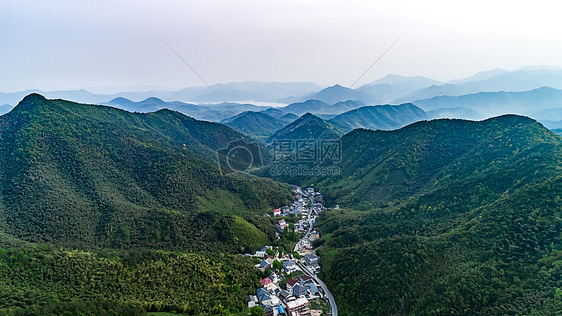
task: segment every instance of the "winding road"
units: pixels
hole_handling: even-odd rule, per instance
[[[308,275],[312,277],[321,287],[324,291],[325,295],[328,299],[330,305],[330,309],[332,316],[336,316],[338,315],[336,302],[335,301],[331,293],[328,288],[322,280],[321,280],[313,273],[303,264],[301,262],[297,262],[297,263],[302,270]]]

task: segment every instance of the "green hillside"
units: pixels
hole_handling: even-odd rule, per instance
[[[291,140],[304,139],[338,139],[343,133],[341,130],[313,114],[308,113],[274,133],[268,140],[271,142],[277,139]]]
[[[530,161],[555,159],[558,152],[545,149],[550,147],[558,148],[560,139],[534,120],[518,116],[503,116],[479,122],[446,119],[415,123],[396,131],[383,131],[355,130],[342,137],[342,163],[336,164],[341,170],[341,175],[325,178],[312,178],[300,179],[303,185],[314,183],[329,196],[333,202],[356,208],[374,203],[384,205],[396,198],[405,199],[416,194],[428,192],[437,188],[451,188],[455,185],[468,181],[481,182],[488,186],[490,181],[494,181],[493,190],[500,193],[508,189],[536,179],[538,175]],[[555,171],[556,165],[546,164],[541,174]]]
[[[0,171],[0,220],[3,239],[39,243],[80,243],[100,247],[170,249],[189,251],[217,249],[228,251],[240,251],[240,247],[255,247],[259,245],[235,241],[235,231],[229,226],[236,221],[230,214],[238,214],[248,218],[290,200],[289,188],[269,180],[237,174],[221,175],[216,162],[216,150],[226,147],[230,141],[248,138],[222,125],[198,121],[173,111],[165,110],[147,114],[134,114],[109,107],[78,104],[59,100],[47,100],[39,95],[29,95],[14,110],[0,118],[0,154],[3,165]]]
[[[417,123],[397,131],[383,132],[356,130],[343,137],[342,176],[322,180],[317,187],[341,206],[358,207],[364,211],[332,210],[322,216],[318,224],[323,236],[319,242],[322,259],[322,276],[335,295],[341,315],[555,315],[562,313],[562,268],[561,211],[562,179],[559,175],[562,159],[562,143],[559,137],[531,119],[517,116],[504,116],[480,122],[441,120]]]

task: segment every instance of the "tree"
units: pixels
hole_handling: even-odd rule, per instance
[[[276,260],[273,263],[273,268],[276,270],[280,270],[282,266],[282,263],[280,261]]]
[[[266,250],[266,254],[270,256],[275,256],[276,253],[275,250],[274,250],[271,248],[270,248]]]
[[[265,313],[263,309],[259,306],[254,306],[251,310],[251,316],[264,316]]]

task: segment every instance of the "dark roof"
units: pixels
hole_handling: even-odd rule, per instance
[[[263,288],[260,288],[256,290],[256,293],[260,303],[261,303],[266,300],[270,300],[271,298],[271,297],[268,291]]]
[[[288,280],[287,283],[288,285],[293,286],[298,283],[298,279],[296,278],[292,278]]]
[[[313,278],[311,276],[304,274],[306,275],[302,275],[301,274],[300,279],[306,283],[307,282],[312,280]]]
[[[286,299],[288,297],[292,295],[292,294],[285,290],[284,290],[279,293],[279,297],[283,298],[281,299]]]

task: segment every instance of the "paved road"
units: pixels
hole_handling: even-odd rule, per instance
[[[332,316],[336,316],[338,315],[336,302],[335,301],[332,295],[323,281],[320,280],[316,275],[306,268],[306,266],[300,262],[296,262],[299,266],[306,274],[311,276],[320,286],[324,291],[325,294],[329,301],[330,305],[330,309],[332,313]]]

